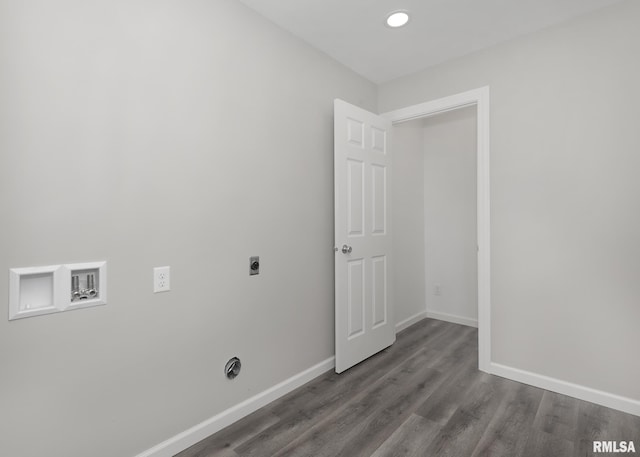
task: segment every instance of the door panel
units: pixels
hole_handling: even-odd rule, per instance
[[[348,264],[348,326],[349,330],[347,338],[351,339],[363,333],[365,326],[365,292],[364,288],[365,284],[364,263],[362,259],[350,260]]]
[[[360,161],[348,159],[347,164],[348,171],[347,196],[348,232],[349,236],[356,236],[363,235],[364,231],[364,217],[365,203],[364,199],[365,195],[364,182],[364,163]]]
[[[347,118],[347,136],[348,142],[358,147],[363,148],[364,146],[364,122],[351,118]]]
[[[382,325],[386,324],[388,312],[387,307],[387,295],[386,291],[387,287],[387,277],[386,256],[377,256],[372,259],[373,275],[373,282],[372,286],[373,292],[373,306],[373,320],[372,324],[374,329]]]
[[[386,154],[386,148],[387,140],[386,142],[387,132],[384,130],[373,126],[371,127],[372,135],[372,148],[375,150],[384,154]]]
[[[342,101],[335,100],[335,115],[334,181],[335,188],[335,235],[336,251],[335,255],[336,357],[336,372],[340,373],[392,344],[395,340],[395,325],[391,298],[392,284],[390,273],[392,260],[389,204],[391,155],[388,147],[391,130],[390,121]]]
[[[386,178],[386,167],[382,165],[372,164],[372,183],[373,187],[372,196],[372,220],[373,224],[372,229],[372,233],[376,235],[383,235],[386,231],[386,195],[387,191]]]

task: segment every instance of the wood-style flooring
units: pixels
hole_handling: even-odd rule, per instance
[[[360,456],[515,457],[581,457],[606,454],[593,453],[593,440],[634,441],[636,454],[640,456],[640,417],[635,416],[484,373],[477,370],[477,329],[430,319],[425,319],[400,333],[394,345],[340,375],[328,372],[285,396],[180,453],[177,457],[356,457]]]

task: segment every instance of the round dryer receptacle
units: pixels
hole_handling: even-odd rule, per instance
[[[228,379],[232,379],[236,378],[239,374],[241,369],[241,360],[237,357],[232,357],[226,364],[224,369],[225,375]]]

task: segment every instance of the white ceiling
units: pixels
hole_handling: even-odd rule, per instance
[[[251,8],[370,80],[379,83],[390,80],[540,29],[615,3],[622,0],[240,0]],[[399,9],[409,10],[411,14],[410,24],[400,29],[392,29],[383,25],[388,12]]]

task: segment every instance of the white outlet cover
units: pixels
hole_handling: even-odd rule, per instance
[[[163,267],[154,267],[154,293],[170,291],[170,266],[165,266]]]

